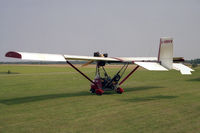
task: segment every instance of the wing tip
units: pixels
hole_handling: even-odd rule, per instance
[[[6,53],[5,56],[6,57],[18,58],[21,59],[22,57],[22,55],[20,53],[12,51],[10,51]]]

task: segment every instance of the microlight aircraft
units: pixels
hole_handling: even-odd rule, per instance
[[[187,66],[184,65],[180,62],[184,62],[184,58],[180,57],[177,57],[173,58],[173,39],[169,37],[161,37],[160,40],[158,55],[157,57],[108,57],[108,54],[100,54],[99,52],[95,52],[93,56],[84,56],[72,55],[50,54],[37,53],[21,52],[17,52],[11,51],[6,53],[6,57],[18,58],[24,60],[46,61],[61,62],[65,62],[67,63],[78,72],[88,80],[91,82],[91,86],[90,91],[91,93],[95,93],[98,95],[102,95],[105,91],[109,91],[114,90],[118,93],[120,94],[124,92],[124,90],[119,86],[121,85],[140,67],[142,67],[148,70],[153,71],[167,71],[173,69],[177,70],[181,72],[181,74],[191,74],[192,69]],[[93,81],[92,79],[91,79],[70,62],[70,60],[77,60],[88,61],[87,63],[82,66],[85,66],[94,62],[96,63],[96,75]],[[104,67],[104,66],[109,63],[122,63],[123,65],[121,68],[113,77],[109,76]],[[136,67],[127,75],[121,80],[122,76],[127,69],[127,68],[129,64],[136,64]],[[104,73],[102,75],[100,71]]]

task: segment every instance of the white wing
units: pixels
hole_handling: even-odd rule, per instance
[[[7,52],[5,56],[8,57],[14,58],[18,58],[23,60],[27,60],[44,61],[58,61],[65,62],[67,60],[78,60],[95,61],[110,61],[119,62],[120,60],[114,58],[106,57],[100,57],[86,56],[70,55],[53,54],[36,53],[23,52],[19,52],[9,51],[11,52]]]
[[[117,57],[115,58],[125,62],[134,62],[132,61],[137,62],[149,62],[156,61],[159,59],[156,57]]]
[[[88,56],[70,55],[52,54],[37,53],[21,52],[17,52],[11,51],[6,53],[6,57],[18,58],[20,59],[27,60],[44,61],[59,61],[74,60],[78,60],[95,61],[99,61],[122,62],[130,62],[132,63],[136,61],[156,61],[157,59],[157,57],[98,57]]]

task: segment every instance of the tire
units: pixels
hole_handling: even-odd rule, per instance
[[[119,94],[121,94],[125,91],[123,89],[119,87],[120,88],[117,88],[116,92]]]
[[[90,91],[91,93],[95,93],[95,89],[93,88],[91,88]]]
[[[97,89],[96,91],[96,95],[102,95],[103,94],[103,90],[101,89]]]

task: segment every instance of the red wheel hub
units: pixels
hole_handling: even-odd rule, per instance
[[[118,88],[117,89],[117,93],[121,94],[125,91],[120,87]]]
[[[98,95],[102,95],[104,91],[101,89],[96,89],[96,94]]]

